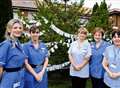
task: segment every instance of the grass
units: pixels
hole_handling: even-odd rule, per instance
[[[70,82],[65,80],[58,80],[60,81],[56,80],[49,80],[49,88],[70,88],[71,86]]]
[[[70,80],[61,80],[57,79],[55,80],[49,80],[49,88],[71,88],[71,84]],[[89,79],[87,82],[87,87],[85,88],[92,88],[91,85],[91,83]]]
[[[57,72],[53,72],[48,75],[49,79],[48,84],[49,84],[49,88],[71,88],[71,81],[69,77],[69,73],[63,72],[59,72],[61,71]],[[88,79],[86,88],[92,88],[91,85],[91,81],[92,80]]]

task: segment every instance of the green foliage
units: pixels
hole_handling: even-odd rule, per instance
[[[58,49],[56,49],[54,53],[51,53],[50,58],[50,59],[49,63],[54,64],[60,64],[66,61],[68,61],[68,55],[66,51],[68,50],[67,46],[66,45],[58,44]]]
[[[27,42],[31,39],[27,37],[29,36],[25,36],[24,34],[20,37],[19,38],[20,42],[23,43]]]
[[[95,27],[102,27],[105,31],[109,31],[111,28],[109,21],[109,13],[106,2],[105,1],[105,0],[102,2],[101,3],[99,7],[97,3],[96,3],[93,8],[92,15],[87,25],[87,28],[90,30],[88,31],[92,31]]]
[[[41,30],[45,30],[47,34],[48,35],[44,36],[44,40],[49,40],[48,41],[50,40],[46,39],[48,37],[46,36],[51,36],[50,41],[56,41],[56,39],[56,37],[59,37],[59,39],[57,39],[58,40],[62,39],[62,37],[55,33],[54,33],[51,31],[49,30],[51,30],[50,27],[51,23],[55,24],[57,27],[66,32],[71,33],[75,33],[80,26],[80,16],[83,15],[84,15],[84,14],[87,9],[82,8],[82,6],[84,2],[84,0],[79,0],[82,2],[78,4],[76,3],[72,4],[74,5],[69,5],[68,7],[68,4],[65,12],[65,5],[63,4],[53,3],[52,4],[50,0],[48,1],[49,0],[42,1],[45,3],[41,3],[37,0],[36,1],[36,3],[38,8],[38,12],[36,14],[35,19],[36,19],[42,23],[42,25]],[[44,17],[48,20],[48,24],[45,24],[43,17]],[[52,32],[53,35],[50,35],[51,33]]]
[[[0,3],[0,41],[3,41],[4,40],[4,36],[6,28],[6,25],[9,20],[13,17],[12,4],[11,0],[1,0]],[[4,10],[4,11],[3,12],[3,10]]]
[[[99,7],[97,1],[93,8],[92,13],[92,15],[95,14],[98,8]]]
[[[36,3],[38,8],[35,16],[34,16],[36,21],[37,20],[42,24],[40,28],[41,31],[45,31],[44,35],[40,36],[42,37],[40,38],[46,42],[59,42],[61,39],[63,42],[67,40],[67,38],[56,33],[51,29],[50,30],[50,25],[53,24],[57,27],[64,31],[65,32],[67,32],[71,34],[74,34],[80,26],[81,25],[80,20],[80,16],[85,15],[83,14],[88,14],[84,12],[89,9],[86,9],[82,7],[84,3],[84,0],[80,0],[80,1],[79,5],[78,3],[73,3],[72,5],[62,4],[54,3],[50,1],[52,0],[45,0],[41,3],[37,0],[36,1]],[[60,44],[58,44],[58,49],[53,53],[51,53],[50,58],[50,59],[49,63],[52,64],[59,64],[65,61],[68,61],[68,56],[67,52],[68,48],[65,44],[64,46]],[[48,21],[48,23],[45,23],[45,20],[42,18],[46,18]]]

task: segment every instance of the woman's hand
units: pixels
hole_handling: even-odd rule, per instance
[[[0,80],[1,80],[3,73],[3,67],[0,67]]]
[[[110,70],[108,73],[109,77],[113,78],[113,74]]]
[[[115,79],[119,77],[120,77],[120,74],[118,73],[113,72],[109,72],[108,74],[111,78]]]
[[[79,71],[82,69],[80,65],[75,65],[73,66],[74,70]]]
[[[38,73],[35,77],[35,78],[37,81],[41,81],[44,74],[44,72],[42,71]]]

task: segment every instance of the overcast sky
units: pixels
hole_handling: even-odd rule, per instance
[[[115,8],[120,9],[120,0],[106,0],[107,5],[108,5],[112,6],[109,8],[111,9]],[[98,4],[102,3],[100,2],[104,0],[85,0],[84,5],[86,7],[92,8],[95,3],[98,2]],[[79,4],[80,0],[70,0],[66,3],[70,4],[72,2],[78,2]],[[64,1],[62,0],[55,0],[59,2]]]

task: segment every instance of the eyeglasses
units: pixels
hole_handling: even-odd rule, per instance
[[[39,34],[39,31],[32,31],[33,34],[36,34],[34,33]]]

